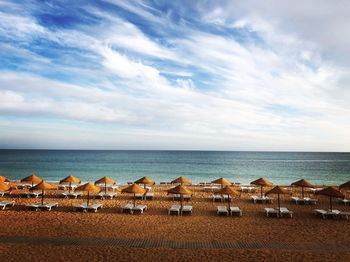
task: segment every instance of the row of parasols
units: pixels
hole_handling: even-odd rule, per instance
[[[96,185],[104,185],[105,194],[107,190],[107,185],[114,184],[117,182],[113,179],[105,176],[93,183],[89,182],[76,188],[75,191],[85,191],[89,194],[87,198],[89,203],[90,194],[101,192],[101,187]],[[155,183],[153,180],[145,176],[136,181],[131,185],[123,189],[121,193],[130,193],[134,194],[134,206],[136,201],[135,194],[144,194],[147,192],[146,185],[154,185]],[[182,176],[170,182],[179,185],[168,190],[168,194],[176,194],[180,195],[181,207],[183,202],[183,195],[192,195],[192,191],[183,185],[192,185],[191,181],[185,177]],[[44,200],[44,190],[56,189],[55,186],[46,182],[35,174],[33,174],[20,180],[23,182],[32,183],[30,190],[42,190],[42,204]],[[346,182],[346,183],[339,185],[338,189],[334,187],[327,187],[317,192],[317,194],[328,196],[330,199],[330,210],[332,210],[332,198],[344,198],[345,196],[339,189],[350,189],[350,181]],[[211,182],[214,184],[221,184],[221,189],[217,192],[220,194],[230,196],[234,196],[239,195],[239,192],[233,187],[231,182],[224,178],[220,178]],[[278,194],[278,205],[280,208],[280,194],[290,194],[290,192],[280,186],[276,186],[265,193],[265,195],[272,194]],[[301,187],[302,198],[304,198],[304,188],[311,188],[315,186],[303,178],[291,184],[293,186]],[[263,178],[259,178],[259,179],[252,181],[251,184],[261,186],[261,198],[263,195],[263,187],[272,187],[273,183]],[[69,192],[73,183],[76,184],[82,183],[80,179],[74,176],[68,176],[61,180],[60,184],[69,183]],[[10,180],[4,176],[0,176],[0,191],[8,190],[12,188],[4,182],[10,182]],[[143,188],[137,184],[144,184]],[[228,201],[228,206],[230,205],[230,201]]]

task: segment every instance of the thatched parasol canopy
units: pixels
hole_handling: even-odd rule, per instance
[[[217,179],[211,182],[212,183],[216,184],[220,184],[223,188],[223,186],[228,186],[232,185],[232,183],[226,179],[224,178],[220,178],[218,179]]]
[[[101,190],[101,188],[97,186],[96,187],[93,183],[89,182],[76,188],[75,191],[84,191],[88,192],[87,203],[87,205],[89,205],[90,193],[94,194],[95,193],[99,193]]]
[[[72,183],[76,183],[77,184],[81,183],[81,180],[78,178],[74,176],[70,175],[71,176],[68,176],[65,178],[59,181],[61,182],[59,182],[60,184],[65,183],[69,183],[69,188],[68,186],[69,192],[70,194],[71,188]]]
[[[6,183],[2,181],[0,181],[0,191],[6,191],[11,189],[11,186]]]
[[[339,184],[339,189],[350,189],[350,181],[349,181],[345,183],[344,183],[340,185]]]
[[[319,191],[316,191],[316,194],[321,195],[328,196],[330,199],[330,209],[332,212],[332,198],[334,197],[339,198],[343,198],[346,196],[338,190],[333,187],[327,187]]]
[[[192,191],[184,186],[183,185],[179,185],[175,187],[168,190],[168,194],[180,194],[180,199],[181,209],[183,205],[183,195],[192,195]]]
[[[302,189],[302,198],[304,198],[304,187],[312,188],[315,186],[311,184],[311,183],[304,179],[301,179],[297,181],[292,183],[291,185],[294,186],[301,187]]]
[[[146,193],[146,189],[145,189],[141,187],[137,184],[133,183],[135,184],[133,184],[128,187],[125,188],[120,192],[125,193],[133,193],[134,195],[134,206],[136,206],[136,199],[135,194],[144,194]]]
[[[176,179],[170,182],[173,184],[179,184],[184,185],[182,184],[192,185],[192,182],[188,179],[185,177],[181,176]]]
[[[153,180],[150,178],[146,176],[143,177],[135,181],[136,184],[143,184],[144,186],[145,189],[146,187],[146,185],[153,185],[155,184],[154,180]]]
[[[251,184],[257,185],[261,187],[261,198],[263,195],[263,187],[268,186],[266,187],[273,186],[273,183],[272,183],[267,180],[263,178],[258,178],[260,179],[255,180],[250,183]]]
[[[291,193],[289,192],[288,191],[284,189],[279,186],[275,186],[275,187],[265,193],[265,195],[272,194],[277,194],[278,196],[278,208],[279,218],[280,216],[280,194],[287,194]]]
[[[21,178],[21,182],[30,182],[32,183],[32,187],[33,187],[35,183],[36,184],[40,183],[43,179],[39,177],[34,173],[33,174],[29,176],[22,179]]]
[[[0,176],[0,182],[10,182],[10,181],[7,177],[3,176]]]
[[[44,194],[45,190],[50,190],[55,189],[55,186],[52,185],[48,183],[43,180],[40,183],[35,186],[31,187],[29,190],[33,191],[34,190],[42,190],[42,206],[44,203]]]
[[[95,185],[102,184],[104,184],[104,190],[106,194],[107,192],[107,184],[115,184],[116,182],[117,181],[109,177],[105,176],[103,177],[102,178],[95,181]]]

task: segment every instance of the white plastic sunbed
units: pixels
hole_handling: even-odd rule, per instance
[[[147,209],[147,205],[138,205],[134,207],[133,206],[132,211],[133,213],[138,212],[140,212],[142,215]]]
[[[348,199],[339,199],[339,202],[343,203],[345,205],[350,205],[350,200]]]
[[[43,193],[40,191],[31,191],[27,192],[22,192],[21,195],[28,198],[33,197],[38,198],[38,196],[39,196]]]
[[[188,205],[184,206],[183,206],[181,210],[181,215],[183,215],[183,213],[189,213],[191,216],[192,214],[193,207]]]
[[[230,207],[230,214],[231,216],[235,214],[239,216],[240,218],[242,215],[242,210],[238,207]]]
[[[106,192],[108,193],[103,192],[101,192],[99,193],[97,194],[99,195],[95,195],[101,198],[101,199],[110,198],[108,199],[113,199],[116,195],[116,193],[112,192]]]
[[[215,202],[222,202],[223,200],[222,196],[217,194],[213,194],[212,197],[212,201]]]
[[[278,210],[277,210],[273,208],[264,208],[264,211],[267,217],[271,217],[269,216],[272,215],[272,214],[278,216]]]
[[[178,216],[180,213],[181,206],[179,205],[172,205],[168,210],[168,214],[171,215],[173,213],[177,213]]]
[[[64,192],[60,194],[62,197],[67,198],[77,198],[83,195],[83,193],[81,192]]]
[[[10,200],[3,200],[5,201],[0,201],[0,207],[3,209],[1,210],[5,210],[7,206],[14,206],[15,202],[16,201]]]
[[[323,219],[330,218],[328,217],[333,218],[338,218],[338,216],[339,216],[341,212],[338,210],[326,211],[322,209],[314,209],[313,212],[315,215],[321,215]]]
[[[217,215],[223,214],[227,216],[228,216],[229,213],[227,207],[225,206],[217,206]]]
[[[280,213],[281,217],[285,216],[289,216],[291,219],[293,215],[293,211],[291,211],[287,208],[283,207],[280,208]]]
[[[48,211],[52,211],[50,210],[54,207],[57,207],[58,205],[58,203],[56,202],[45,203],[43,204],[40,202],[33,204],[26,205],[31,209],[35,209],[33,210],[37,211],[41,209],[47,210]]]
[[[251,196],[251,200],[252,200],[254,204],[261,203],[272,203],[273,201],[273,199],[269,197],[265,196],[261,197],[255,196]]]
[[[134,205],[129,203],[130,204],[126,204],[122,209],[123,213],[129,212],[127,213],[132,213],[132,208],[133,210]]]
[[[173,194],[173,200],[180,200],[181,199],[181,195],[179,194]],[[192,196],[190,195],[183,195],[183,200],[191,200]]]
[[[8,195],[11,194],[12,191],[11,190],[7,190],[5,191],[0,191],[0,196],[3,197],[4,195]]]
[[[145,199],[150,199],[148,200],[153,199],[154,199],[154,193],[152,192],[147,192],[145,195]]]
[[[86,204],[88,203],[84,202],[79,205],[76,205],[72,208],[75,210],[82,210],[84,212],[88,212],[90,210],[96,212],[98,211],[98,209],[102,208],[103,205],[99,203],[92,204],[88,205]]]

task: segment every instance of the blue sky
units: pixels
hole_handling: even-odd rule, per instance
[[[0,148],[113,149],[256,150],[350,151],[350,90],[350,39],[348,35],[350,3],[338,0],[336,5],[330,1],[222,1],[0,1]]]

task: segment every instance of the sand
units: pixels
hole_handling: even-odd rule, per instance
[[[62,199],[54,196],[58,191],[47,192],[46,201],[59,203],[59,207],[51,211],[29,211],[24,205],[36,202],[41,198],[18,198],[19,190],[15,190],[12,195],[4,197],[2,199],[13,199],[17,202],[15,207],[0,212],[1,229],[0,236],[0,256],[2,261],[38,261],[47,259],[53,261],[99,261],[103,260],[112,261],[147,261],[151,260],[176,261],[210,261],[214,260],[229,261],[235,260],[246,261],[254,260],[269,261],[279,260],[292,261],[347,261],[350,254],[350,221],[345,219],[339,220],[328,219],[324,220],[312,214],[314,207],[328,209],[329,198],[311,195],[319,200],[318,205],[295,205],[290,203],[289,195],[281,197],[282,205],[294,211],[293,219],[266,218],[263,212],[263,207],[276,207],[277,203],[269,204],[253,204],[249,199],[252,194],[244,193],[233,201],[232,205],[240,207],[243,211],[243,217],[216,217],[216,206],[224,204],[211,201],[211,193],[202,191],[200,187],[196,187],[193,200],[189,202],[194,208],[192,216],[167,216],[167,208],[176,202],[166,195],[166,187],[156,186],[155,191],[155,200],[138,200],[138,204],[148,204],[147,213],[140,215],[130,215],[121,213],[121,207],[133,201],[130,194],[119,194],[115,200],[93,200],[91,201],[103,203],[103,208],[96,213],[72,212],[72,205],[82,203],[83,199]],[[334,209],[350,212],[350,207],[334,202]]]

